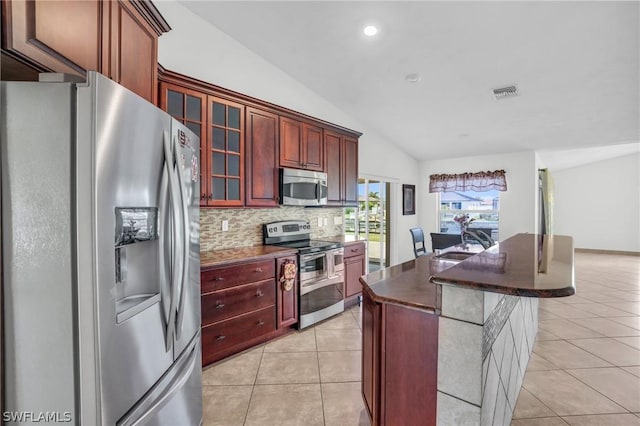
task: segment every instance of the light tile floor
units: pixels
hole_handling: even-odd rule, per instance
[[[611,426],[640,425],[640,257],[583,253],[577,253],[575,270],[577,294],[568,298],[540,299],[539,331],[513,417],[512,426],[531,426],[580,425]],[[355,307],[316,326],[259,346],[203,370],[204,426],[222,425],[295,426],[330,425],[345,426],[370,424],[360,394],[361,321],[359,308]]]

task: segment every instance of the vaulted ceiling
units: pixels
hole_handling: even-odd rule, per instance
[[[356,1],[253,1],[181,1],[185,6],[338,107],[419,160],[530,150],[548,152],[588,148],[585,152],[600,156],[637,149],[640,138],[640,3],[633,1],[613,2],[489,1],[459,2],[414,1],[406,2]],[[491,89],[517,85],[518,96],[496,100]],[[376,25],[380,31],[373,37],[363,35],[365,25]],[[419,82],[407,82],[407,74],[419,74]]]

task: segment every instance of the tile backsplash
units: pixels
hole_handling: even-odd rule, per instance
[[[201,252],[220,249],[262,245],[262,224],[283,220],[300,219],[307,219],[311,225],[311,238],[318,239],[334,236],[343,235],[344,208],[311,208],[282,206],[278,208],[254,209],[249,208],[235,209],[200,209],[200,248]],[[228,220],[228,231],[222,232],[222,220]],[[334,224],[334,218],[339,218],[339,224]],[[318,227],[318,220],[322,221],[323,226]]]

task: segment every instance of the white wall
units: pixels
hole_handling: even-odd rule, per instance
[[[633,154],[573,168],[552,172],[554,183],[554,223],[555,233],[573,236],[575,248],[581,248],[640,252],[640,154]]]
[[[438,221],[438,194],[428,192],[428,183],[430,174],[488,171],[502,169],[506,171],[507,191],[500,193],[499,239],[503,240],[518,233],[529,232],[536,232],[537,215],[537,168],[538,164],[534,151],[523,152],[427,161],[421,163],[419,181],[424,183],[418,196],[420,213],[419,220],[426,234],[430,232],[439,232]]]
[[[322,119],[363,133],[359,145],[359,173],[409,184],[417,184],[418,162],[389,141],[381,137],[362,123],[351,117],[280,69],[254,53],[215,27],[203,20],[175,1],[160,1],[154,3],[173,29],[159,38],[158,62],[167,69],[180,73]],[[392,232],[392,262],[404,261],[413,256],[408,229],[417,225],[417,216],[396,216],[395,227],[397,232]],[[391,194],[392,202],[401,202],[401,193],[398,201],[395,185]]]

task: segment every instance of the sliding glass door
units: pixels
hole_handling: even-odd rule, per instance
[[[360,178],[358,182],[358,208],[346,208],[345,229],[347,238],[363,240],[367,242],[368,272],[370,272],[389,266],[389,192],[390,186],[388,182]]]

